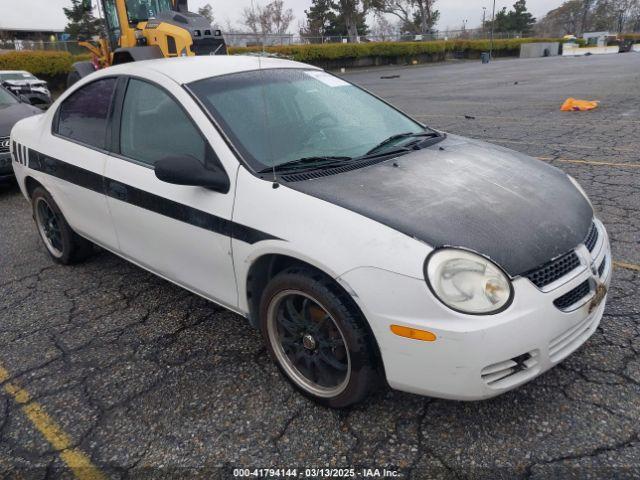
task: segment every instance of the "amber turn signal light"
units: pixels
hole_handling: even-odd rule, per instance
[[[396,335],[417,340],[426,341],[432,342],[436,340],[436,335],[429,331],[412,328],[404,326],[396,325],[391,325],[391,331]]]

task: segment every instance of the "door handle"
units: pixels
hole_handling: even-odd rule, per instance
[[[116,199],[126,201],[128,195],[126,186],[122,183],[111,181],[108,188],[108,195]]]

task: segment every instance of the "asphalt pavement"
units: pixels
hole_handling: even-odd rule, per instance
[[[577,58],[509,59],[482,65],[479,61],[346,72],[345,78],[370,90],[435,128],[492,142],[532,155],[563,169],[581,181],[610,234],[616,267],[603,322],[591,339],[565,362],[528,384],[493,400],[471,403],[438,400],[384,389],[363,404],[339,412],[319,407],[294,391],[268,359],[260,335],[241,317],[209,303],[114,256],[103,252],[83,264],[66,268],[52,263],[46,255],[32,220],[29,206],[15,187],[0,189],[0,475],[10,478],[94,478],[231,477],[235,467],[387,467],[401,472],[405,478],[638,478],[640,472],[640,53]],[[560,104],[568,97],[602,101],[598,109],[590,112],[559,112]]]

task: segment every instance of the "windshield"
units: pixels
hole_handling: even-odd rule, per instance
[[[32,76],[32,75],[26,72],[14,72],[10,73],[0,73],[0,80],[4,81],[11,80],[32,80],[36,78]]]
[[[188,86],[220,124],[247,162],[257,171],[307,157],[356,157],[364,155],[390,136],[402,133],[417,133],[425,130],[422,126],[365,91],[323,71],[295,69],[271,69],[233,74],[201,80]]]
[[[137,23],[141,21],[145,21],[153,17],[157,16],[158,13],[164,11],[172,10],[172,4],[171,0],[126,0],[128,18],[130,23]]]
[[[18,103],[18,101],[13,95],[3,88],[0,87],[0,105],[9,105]]]

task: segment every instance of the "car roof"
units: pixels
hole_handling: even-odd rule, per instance
[[[276,58],[244,55],[218,55],[216,56],[199,56],[168,58],[140,61],[118,65],[102,70],[105,75],[112,74],[133,74],[153,71],[161,73],[171,78],[180,84],[184,84],[203,79],[233,73],[263,69],[292,68],[319,69],[313,66],[294,61]]]
[[[0,74],[17,74],[15,73],[23,74],[27,74],[31,76],[33,76],[34,75],[29,72],[24,70],[0,70]]]

